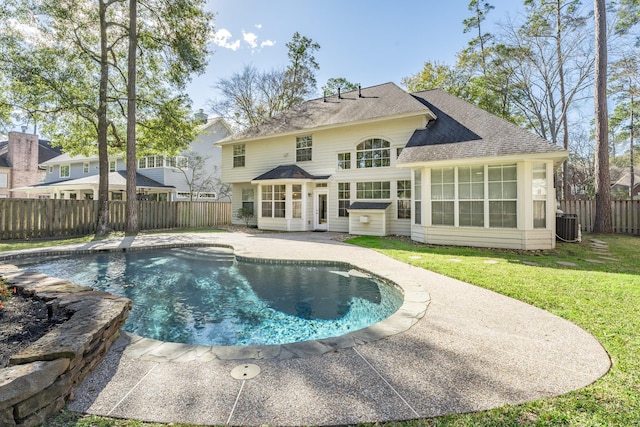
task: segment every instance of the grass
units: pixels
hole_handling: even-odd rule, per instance
[[[353,244],[374,249],[401,261],[484,287],[526,302],[556,314],[575,323],[598,338],[611,356],[612,367],[609,373],[589,387],[554,398],[545,399],[516,406],[507,406],[488,411],[389,424],[402,427],[427,426],[640,426],[640,367],[637,360],[640,350],[640,261],[640,238],[616,235],[589,235],[582,244],[559,244],[556,250],[532,252],[427,246],[396,238],[360,237],[347,241]],[[44,425],[51,427],[148,427],[161,425],[127,420],[120,420],[64,412]],[[607,256],[616,260],[605,260],[589,243],[589,239],[598,239],[607,243],[609,248]],[[571,262],[576,266],[561,266],[559,262]],[[585,260],[603,260],[603,265]]]
[[[534,305],[571,321],[596,336],[606,349],[612,360],[612,370],[600,380],[588,387],[559,397],[477,413],[447,416],[431,420],[390,424],[406,426],[422,425],[445,426],[545,426],[549,425],[570,426],[640,426],[640,367],[637,362],[640,351],[640,266],[640,238],[610,234],[609,236],[589,236],[580,244],[559,244],[556,250],[530,253],[518,251],[431,247],[392,238],[358,237],[347,242],[374,249],[396,259],[489,289]],[[610,248],[606,257],[616,260],[603,260],[589,243],[589,238],[605,241]],[[573,263],[577,266],[561,266],[557,261]],[[602,260],[602,265],[585,260]]]

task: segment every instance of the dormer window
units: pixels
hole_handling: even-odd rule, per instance
[[[386,167],[390,166],[390,143],[384,139],[374,138],[361,142],[356,148],[356,162],[357,168],[367,168]]]

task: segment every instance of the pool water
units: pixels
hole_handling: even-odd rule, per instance
[[[196,247],[82,254],[21,262],[22,269],[39,272],[132,299],[134,306],[123,329],[144,337],[173,342],[204,345],[251,345],[282,344],[337,336],[369,326],[386,318],[396,311],[402,303],[402,293],[393,286],[373,279],[345,265],[334,266],[251,262],[237,261],[231,250],[207,247]]]

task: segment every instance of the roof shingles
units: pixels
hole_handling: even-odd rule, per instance
[[[413,96],[436,114],[437,119],[429,123],[425,129],[416,130],[398,159],[398,163],[411,163],[474,158],[542,153],[565,153],[561,148],[516,125],[515,125],[476,106],[438,89],[413,93]]]

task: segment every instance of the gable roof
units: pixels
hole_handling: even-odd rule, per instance
[[[94,185],[99,185],[99,175],[95,174],[86,177],[74,179],[67,179],[53,182],[43,183],[13,189],[13,190],[36,189],[42,189],[48,187],[73,186]],[[143,175],[136,173],[136,187],[153,188],[165,188],[170,189],[176,187],[169,185],[165,185]],[[126,171],[117,171],[115,172],[110,172],[108,178],[110,188],[111,187],[126,187]]]
[[[312,180],[321,179],[327,179],[329,176],[315,176],[309,173],[303,169],[296,165],[281,165],[253,179],[252,181],[270,180],[285,179],[308,179]]]
[[[311,130],[348,123],[364,122],[387,117],[425,115],[435,117],[428,107],[393,83],[386,83],[379,85],[343,93],[339,96],[334,95],[307,101],[262,123],[219,141],[217,144],[222,145],[239,141],[276,135]]]
[[[423,129],[416,130],[406,145],[398,159],[398,164],[405,164],[460,159],[544,153],[557,153],[558,157],[566,157],[568,152],[557,146],[524,129],[486,111],[470,103],[438,89],[435,89],[412,94],[416,99],[435,113],[437,119],[431,122]]]

